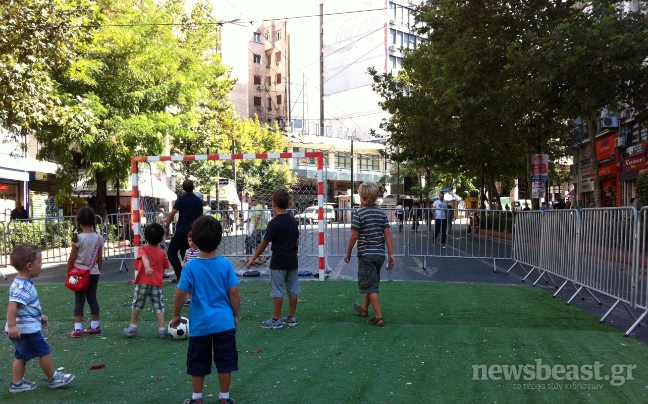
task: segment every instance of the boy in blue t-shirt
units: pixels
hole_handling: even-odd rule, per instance
[[[234,400],[229,397],[229,391],[232,371],[238,370],[238,354],[235,337],[240,318],[240,297],[238,287],[239,281],[232,265],[228,260],[218,255],[216,250],[222,239],[222,227],[219,221],[210,216],[203,216],[194,221],[192,229],[193,242],[200,248],[199,257],[188,262],[183,269],[174,300],[173,319],[170,324],[171,328],[177,328],[181,321],[180,314],[189,292],[193,295],[189,313],[190,334],[187,358],[187,373],[192,376],[193,396],[183,402],[187,404],[202,403],[202,393],[205,376],[211,374],[212,346],[214,351],[214,361],[218,374],[220,389],[219,404],[233,404]]]

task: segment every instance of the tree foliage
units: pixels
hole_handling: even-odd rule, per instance
[[[103,20],[94,2],[82,0],[71,2],[63,0],[6,0],[0,3],[0,126],[15,139],[29,130],[42,124],[64,124],[73,118],[79,111],[64,105],[57,91],[57,85],[51,73],[68,65],[77,57],[83,46],[91,42],[94,32],[93,27]],[[79,129],[84,125],[72,125],[71,130]]]
[[[490,195],[496,194],[494,185],[495,179],[530,178],[528,155],[539,150],[556,160],[565,154],[564,146],[572,140],[572,120],[579,116],[586,118],[592,139],[596,131],[592,125],[603,107],[617,109],[620,101],[640,111],[645,100],[646,67],[643,60],[648,53],[644,18],[635,13],[622,14],[618,7],[622,1],[595,0],[584,10],[577,1],[529,0],[483,0],[479,1],[443,2],[428,1],[416,9],[418,21],[424,24],[419,33],[429,41],[415,50],[408,50],[398,77],[369,70],[374,79],[374,90],[384,98],[381,107],[393,115],[381,126],[392,134],[391,146],[401,152],[399,157],[420,162],[431,170],[454,174],[462,173],[469,177],[485,176]],[[538,128],[534,132],[526,129],[532,124]],[[598,177],[598,165],[594,163],[594,175]]]

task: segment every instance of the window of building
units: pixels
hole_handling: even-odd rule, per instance
[[[270,111],[272,110],[272,100],[269,96],[267,99],[267,110]]]
[[[281,74],[276,74],[276,83],[274,84],[281,84],[281,78],[282,80]]]
[[[259,97],[255,96],[254,99],[254,106],[262,106],[262,101],[261,97]]]
[[[277,41],[281,40],[281,31],[278,31],[276,34],[276,39]]]
[[[269,76],[267,76],[265,80],[266,80],[266,86],[270,87],[272,83],[271,82],[271,77]]]
[[[277,95],[276,97],[277,103],[276,101],[277,105],[281,105],[282,103],[282,95]]]
[[[352,162],[351,155],[350,153],[336,152],[335,157],[335,168],[338,169],[351,169]]]
[[[262,77],[260,76],[256,76],[255,74],[254,79],[254,84],[256,85],[260,85],[264,84],[262,82]]]
[[[403,33],[399,31],[397,31],[396,34],[396,40],[395,45],[399,48],[403,46]]]
[[[392,29],[390,29],[389,44],[395,44],[396,42],[396,30]]]
[[[253,35],[253,41],[259,43],[261,43],[261,34],[257,32],[254,32]]]
[[[267,122],[269,126],[272,126],[272,119],[268,118],[270,119],[267,119]]]
[[[275,52],[275,60],[277,63],[281,62],[281,52]]]
[[[380,171],[380,167],[379,160],[378,156],[372,155],[358,155],[358,166],[361,171]]]
[[[253,54],[253,62],[256,64],[261,64],[261,55]]]

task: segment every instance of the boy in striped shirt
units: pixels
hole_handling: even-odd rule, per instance
[[[363,303],[353,305],[361,317],[367,317],[370,303],[374,310],[374,316],[368,323],[375,326],[383,326],[384,322],[379,299],[380,272],[385,260],[385,243],[388,251],[388,269],[393,269],[395,262],[393,251],[391,233],[388,218],[384,211],[377,206],[375,202],[379,195],[379,186],[374,182],[368,181],[361,184],[358,190],[362,206],[354,213],[351,229],[351,234],[344,262],[349,262],[354,245],[358,242],[358,284],[360,293],[365,295]]]

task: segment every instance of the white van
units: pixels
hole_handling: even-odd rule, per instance
[[[309,207],[300,214],[295,215],[295,218],[301,223],[308,223],[306,224],[318,223],[318,207],[316,206]],[[328,205],[324,206],[325,214],[325,218],[328,223],[331,223],[335,221],[335,213],[332,207]]]

